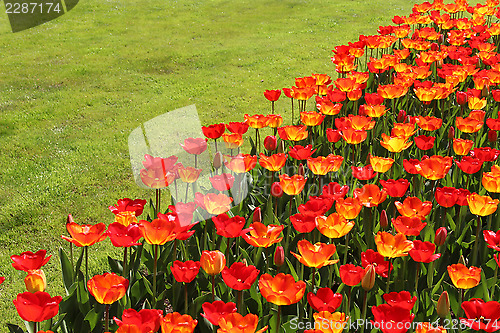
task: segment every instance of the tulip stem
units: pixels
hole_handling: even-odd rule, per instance
[[[152,305],[154,309],[156,302],[156,296],[157,274],[157,270],[158,250],[158,244],[154,244],[153,246],[154,252],[153,279],[153,286],[152,284],[153,292],[153,298]]]
[[[156,189],[155,194],[155,217],[157,217],[160,212],[161,193],[161,191],[160,189]]]
[[[389,293],[390,279],[391,268],[391,264],[392,258],[389,258],[389,264],[387,280],[386,291],[386,293]]]
[[[237,297],[236,302],[238,313],[242,314],[243,316],[242,309],[243,306],[242,301],[242,295],[243,291],[242,290],[238,290],[237,293]]]
[[[494,299],[494,296],[496,288],[496,284],[498,276],[498,267],[500,266],[496,265],[494,275],[494,282],[493,286],[495,287],[492,288],[491,295],[491,299]]]
[[[364,333],[366,317],[367,307],[367,299],[368,291],[365,291],[364,294],[363,302],[362,317],[362,322],[361,333]]]
[[[346,312],[346,316],[349,317],[350,311],[351,300],[351,296],[352,286],[348,286],[347,295],[347,303]]]
[[[104,331],[107,332],[109,331],[109,311],[110,305],[108,304],[105,305],[104,318]]]
[[[314,294],[315,290],[315,279],[316,271],[316,267],[313,267],[313,272],[312,274],[311,287],[312,285],[311,292],[313,292]]]
[[[184,283],[184,294],[185,298],[184,311],[186,315],[188,312],[188,294],[187,283]]]
[[[85,258],[86,274],[86,281],[90,280],[89,279],[88,270],[88,246],[84,246]]]
[[[349,233],[347,233],[345,237],[345,248],[343,264],[345,265],[347,262],[348,247],[349,241]]]
[[[278,306],[277,314],[277,318],[276,333],[279,333],[280,329],[281,315],[281,306]]]
[[[123,265],[122,270],[122,275],[125,277],[127,277],[127,272],[128,266],[127,268],[128,252],[128,247],[124,247]]]
[[[479,238],[480,231],[481,227],[481,222],[480,217],[481,216],[477,215],[477,222],[475,239],[473,249],[473,253],[472,266],[474,266],[476,265],[478,248]]]
[[[212,285],[211,284],[212,294],[212,304],[215,300],[215,275],[211,275],[211,279]]]

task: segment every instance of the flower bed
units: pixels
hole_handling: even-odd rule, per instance
[[[497,210],[500,187],[500,167],[494,164],[500,154],[497,135],[500,70],[498,50],[500,30],[498,0],[472,7],[462,0],[447,5],[439,1],[415,5],[411,15],[393,18],[394,25],[380,27],[376,36],[360,36],[359,41],[335,47],[333,60],[339,77],[335,80],[323,73],[295,79],[294,87],[263,92],[271,104],[269,115],[246,115],[243,122],[203,126],[203,137],[182,138],[182,155],[142,152],[143,159],[135,176],[139,185],[154,190],[151,201],[124,199],[109,207],[116,220],[112,224],[80,225],[68,216],[69,249],[58,251],[66,295],[52,297],[45,292],[46,280],[42,267],[50,258],[44,250],[13,255],[13,268],[27,272],[25,283],[27,291],[19,294],[13,303],[31,333],[40,330],[59,332],[211,332],[301,331],[310,332],[368,331],[374,329],[386,332],[469,330],[498,331],[500,308],[497,283],[500,245],[500,217]],[[88,247],[107,239],[124,250],[122,258],[109,258],[109,267],[104,275],[88,276]],[[289,103],[292,123],[284,126],[282,116],[275,114],[275,103]],[[245,139],[251,144],[249,155],[239,152]],[[10,332],[23,332],[18,326],[9,325]]]

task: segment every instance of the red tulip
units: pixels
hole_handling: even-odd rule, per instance
[[[176,259],[170,269],[176,281],[178,282],[191,283],[198,274],[200,269],[200,262],[196,261],[188,260],[190,261],[182,262]]]
[[[386,181],[384,180],[380,180],[380,183],[390,197],[400,197],[404,196],[404,195],[408,189],[409,185],[409,181],[403,178],[396,180],[390,179]]]
[[[202,126],[202,131],[206,138],[211,139],[216,139],[220,138],[225,131],[225,124],[221,123],[219,124],[214,124],[207,126]]]
[[[304,204],[299,205],[298,208],[299,212],[305,215],[310,215],[315,217],[320,215],[324,215],[332,206],[334,201],[327,197],[318,197],[310,196],[308,201]]]
[[[62,300],[62,296],[57,296],[51,297],[48,293],[40,291],[34,292],[36,293],[26,292],[17,295],[17,298],[13,302],[20,317],[24,320],[31,322],[41,322],[53,318],[59,312],[59,304]]]
[[[281,90],[277,89],[279,90],[265,90],[264,93],[265,98],[272,102],[277,101],[279,98],[281,94]]]
[[[446,240],[447,235],[447,231],[445,227],[441,227],[436,230],[435,237],[434,241],[435,245],[440,246],[444,244]]]
[[[414,240],[413,243],[414,246],[412,250],[409,251],[409,254],[414,261],[418,262],[429,263],[439,258],[442,254],[434,254],[435,248],[436,248],[435,244],[426,241],[424,242],[418,240]]]
[[[497,251],[500,251],[500,230],[499,230],[495,233],[494,231],[488,230],[483,230],[483,235],[484,239],[487,244],[487,248],[488,247]]]
[[[436,138],[431,136],[430,136],[421,135],[414,138],[415,143],[418,148],[425,151],[430,149],[434,146],[434,142]]]
[[[219,191],[225,191],[230,189],[233,187],[235,179],[234,176],[228,173],[223,173],[220,175],[214,175],[213,177],[209,177],[209,179],[211,183],[213,188]]]
[[[483,330],[490,333],[497,331],[500,327],[500,303],[496,301],[492,301],[486,302],[482,299],[474,298],[469,301],[465,301],[460,305],[464,311],[467,318],[460,318],[462,323],[476,331]]]
[[[376,173],[377,172],[374,172],[372,167],[371,165],[367,165],[363,167],[357,167],[351,166],[353,176],[359,180],[369,180],[375,177]]]
[[[227,314],[233,313],[237,311],[236,304],[232,302],[225,303],[222,301],[214,301],[213,303],[205,302],[202,306],[204,312],[200,315],[207,319],[211,323],[216,326],[218,326],[219,320]]]
[[[358,285],[361,281],[365,273],[365,271],[363,267],[356,266],[351,264],[346,264],[339,267],[339,269],[340,277],[343,283],[349,286],[354,286]]]
[[[402,291],[400,292],[393,292],[386,294],[383,295],[383,299],[385,300],[387,304],[393,307],[400,307],[406,310],[410,311],[413,307],[416,301],[417,301],[417,297],[415,296],[412,297],[410,293],[407,291]]]
[[[129,224],[128,226],[115,222],[108,226],[108,229],[105,234],[109,237],[114,247],[128,247],[137,245],[141,244],[136,242],[143,237],[139,224],[135,223]]]
[[[308,145],[304,147],[300,145],[295,145],[295,146],[289,148],[289,155],[293,158],[299,160],[304,160],[310,157],[316,150],[317,149],[312,150],[312,145]]]
[[[334,312],[338,309],[342,302],[342,294],[335,293],[329,288],[321,288],[317,290],[316,294],[310,292],[307,294],[307,298],[308,302],[313,309],[319,312],[323,311]]]
[[[47,251],[43,249],[34,253],[30,251],[24,252],[19,255],[12,255],[11,258],[13,261],[12,266],[17,270],[28,272],[34,270],[38,270],[48,262],[51,256],[45,257]]]
[[[248,131],[249,127],[249,125],[245,122],[228,122],[230,123],[226,124],[226,128],[232,133],[235,133],[243,135],[244,134]]]
[[[226,285],[232,289],[240,291],[250,289],[253,284],[256,280],[260,271],[255,266],[251,265],[247,266],[244,262],[234,262],[230,268],[226,267],[222,270],[221,275]]]
[[[116,317],[113,318],[116,323],[119,327],[126,325],[133,325],[137,326],[140,332],[157,332],[160,328],[160,324],[162,317],[162,311],[154,309],[142,309],[139,311],[132,309],[124,309],[121,320]]]
[[[389,261],[386,261],[383,256],[379,253],[369,248],[367,251],[361,253],[361,259],[362,265],[365,269],[369,265],[373,265],[375,268],[375,272],[382,277],[387,278],[389,270],[389,263],[391,272],[393,268]]]
[[[498,157],[500,154],[500,150],[488,147],[477,147],[470,151],[470,155],[473,157],[477,158],[482,162],[489,162],[496,161]]]
[[[441,188],[436,188],[435,193],[435,198],[438,204],[442,206],[447,208],[451,207],[456,204],[456,203],[458,199],[458,191],[456,188],[452,187],[439,187]]]
[[[182,148],[188,153],[191,154],[198,155],[204,152],[207,148],[207,144],[206,139],[202,138],[188,138],[184,140],[184,145],[181,144]]]
[[[380,328],[383,333],[404,333],[408,331],[408,327],[411,327],[411,323],[416,315],[410,313],[410,311],[401,307],[397,306],[393,306],[386,304],[380,304],[382,305],[372,307],[372,312],[374,317],[373,324]],[[401,324],[399,325],[386,325],[391,322]]]
[[[483,162],[479,159],[471,156],[463,156],[460,162],[456,160],[455,162],[458,167],[459,168],[464,172],[468,174],[472,174],[476,173],[481,169],[482,165]]]
[[[109,206],[108,208],[112,213],[116,215],[122,212],[127,212],[132,211],[136,214],[134,216],[138,217],[142,214],[143,210],[144,207],[147,202],[146,200],[138,199],[132,200],[128,198],[123,198],[125,199],[120,199],[115,206]]]
[[[292,215],[290,216],[290,220],[295,230],[300,233],[308,233],[312,232],[315,228],[316,227],[315,216],[311,215],[306,215],[298,213],[299,214]]]
[[[244,234],[250,230],[248,229],[243,229],[246,222],[244,218],[240,216],[235,216],[230,218],[225,212],[216,216],[212,217],[212,221],[213,221],[217,231],[218,235],[228,238],[233,238],[238,237]]]

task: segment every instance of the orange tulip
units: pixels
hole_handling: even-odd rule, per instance
[[[135,211],[122,211],[124,212],[119,212],[115,213],[115,219],[114,219],[116,223],[119,223],[125,226],[127,226],[133,223],[138,223],[138,221],[135,215]]]
[[[233,199],[230,197],[222,193],[217,194],[213,193],[209,193],[204,196],[204,202],[205,208],[207,212],[213,215],[218,215],[230,210]]]
[[[358,188],[354,189],[353,196],[359,200],[363,206],[368,207],[375,207],[384,201],[387,197],[387,193],[384,189],[380,190],[378,186],[374,184],[365,184],[362,188]]]
[[[441,179],[445,177],[449,171],[452,165],[453,157],[445,156],[434,155],[429,158],[423,158],[420,162],[415,165],[417,172],[423,177],[430,180],[434,180]]]
[[[390,158],[386,158],[374,156],[370,155],[370,163],[374,171],[377,172],[384,173],[388,171],[391,167],[394,162],[394,159]]]
[[[155,219],[151,222],[145,221],[147,220],[142,220],[139,222],[143,236],[148,243],[154,245],[162,245],[169,241],[171,241],[175,239],[177,235],[176,228],[177,227],[175,219],[169,214],[158,214],[159,218]]]
[[[355,219],[359,214],[363,206],[358,198],[353,198],[349,197],[344,199],[342,198],[337,199],[335,203],[335,208],[337,212],[345,218],[348,219]]]
[[[453,138],[453,147],[455,154],[463,156],[468,155],[474,144],[474,141],[470,140],[463,139]]]
[[[349,317],[344,314],[345,313],[337,312],[332,313],[327,311],[320,311],[322,312],[317,312],[313,314],[314,320],[315,318],[314,327],[320,328],[319,330],[311,331],[309,332],[334,333],[340,333],[344,331],[347,326],[348,328],[348,323]]]
[[[479,131],[482,127],[483,126],[483,122],[473,118],[467,117],[468,118],[456,117],[456,121],[455,123],[457,128],[463,132],[466,133],[475,133]]]
[[[302,112],[300,113],[301,121],[304,125],[309,126],[316,126],[320,125],[323,121],[325,117],[325,115],[312,111],[310,112]]]
[[[322,114],[327,115],[335,115],[339,114],[343,105],[342,103],[322,102],[321,102],[316,105],[318,109]]]
[[[497,199],[492,199],[491,197],[478,195],[477,193],[471,193],[467,198],[468,205],[471,212],[473,214],[481,216],[487,216],[493,214],[497,209],[497,207],[500,201]]]
[[[38,269],[36,270],[30,270],[24,280],[25,286],[27,291],[34,293],[38,291],[42,292],[46,290],[47,284],[45,273],[44,274],[43,270]]]
[[[230,161],[225,163],[225,166],[231,170],[236,173],[243,173],[247,172],[251,170],[256,166],[257,162],[257,156],[255,156],[248,154],[239,154],[233,157],[228,157]]]
[[[417,125],[422,129],[426,131],[433,131],[439,129],[442,125],[442,120],[443,119],[430,116],[417,116],[416,121]]]
[[[106,225],[104,223],[100,223],[93,225],[79,225],[75,222],[71,222],[66,225],[67,230],[72,238],[62,235],[61,237],[66,240],[74,244],[79,247],[88,246],[94,245],[96,243],[104,240],[107,236],[105,233],[106,229]]]
[[[264,153],[260,153],[260,155],[259,164],[264,168],[273,172],[279,171],[285,165],[288,155],[283,153],[275,154],[272,155],[268,157]]]
[[[417,217],[422,220],[431,212],[432,208],[432,202],[428,201],[423,202],[416,197],[407,197],[402,203],[398,201],[394,203],[399,213],[404,216],[412,218],[413,217]]]
[[[377,251],[384,257],[394,258],[403,256],[407,256],[409,251],[413,248],[413,242],[406,239],[406,236],[400,233],[395,236],[389,233],[385,232],[378,232],[375,238],[375,242],[377,247]]]
[[[286,140],[296,141],[300,141],[306,139],[308,136],[307,126],[303,125],[298,125],[300,126],[285,126],[278,128],[278,133],[281,139]]]
[[[244,116],[244,121],[251,127],[257,129],[263,128],[267,126],[268,118],[267,116],[261,115],[256,115],[250,116],[246,113]]]
[[[272,245],[281,241],[283,237],[279,237],[284,227],[283,225],[271,225],[267,226],[259,222],[254,222],[249,226],[249,230],[247,234],[242,235],[246,242],[251,245],[255,247],[263,247],[267,248]]]
[[[87,286],[88,290],[96,300],[98,302],[101,304],[111,304],[120,299],[124,296],[128,288],[129,282],[126,278],[120,276],[113,273],[106,273],[102,275],[97,275],[93,277],[87,281]]]
[[[197,169],[191,166],[185,167],[181,164],[180,164],[177,170],[179,174],[180,179],[184,182],[187,183],[192,183],[196,182],[199,177],[199,176],[202,171],[202,169]]]
[[[390,110],[391,109],[385,109],[387,108],[383,105],[364,105],[364,113],[370,117],[377,118],[383,116],[386,112]]]
[[[263,274],[259,280],[259,289],[263,297],[268,301],[279,306],[295,304],[301,300],[304,294],[306,287],[306,283],[303,281],[295,281],[292,275],[280,273],[273,278],[270,274]]]
[[[408,92],[408,88],[406,88],[400,85],[395,85],[389,84],[391,85],[379,85],[377,91],[377,93],[386,99],[393,99],[398,98],[403,96]]]
[[[334,172],[339,170],[344,158],[341,156],[330,154],[326,157],[322,156],[316,158],[308,157],[307,162],[308,167],[311,171],[313,173],[317,175],[325,175],[329,172]]]
[[[342,138],[349,144],[358,144],[366,140],[367,136],[367,132],[363,130],[356,130],[350,127],[346,128],[341,131],[342,135]]]
[[[200,266],[207,274],[211,276],[219,274],[226,266],[226,259],[224,254],[217,250],[212,251],[203,251],[200,260]]]
[[[242,135],[238,133],[224,133],[223,135],[222,133],[223,142],[224,140],[227,149],[235,149],[239,147],[243,144],[244,140]]]
[[[394,127],[391,131],[391,137],[396,137],[400,136],[408,138],[412,136],[416,131],[415,129],[415,125],[410,123],[394,123]]]
[[[408,141],[408,138],[403,136],[398,136],[396,137],[392,136],[390,137],[384,133],[382,133],[382,141],[380,141],[380,144],[389,151],[394,153],[398,153],[408,148],[412,145],[413,141]]]
[[[487,104],[487,101],[484,97],[483,99],[476,97],[472,96],[468,98],[468,103],[469,109],[474,110],[480,110],[484,108]],[[481,89],[483,88],[478,88]]]
[[[354,226],[354,222],[347,220],[341,215],[338,213],[331,213],[328,217],[324,216],[317,216],[315,220],[317,229],[321,232],[320,233],[329,238],[339,238],[345,236]]]
[[[277,128],[281,126],[283,122],[283,119],[281,115],[270,114],[270,115],[266,116],[268,117],[268,121],[267,123],[268,127],[273,128]]]
[[[307,179],[300,175],[294,175],[290,178],[287,174],[283,174],[281,175],[280,176],[280,181],[279,183],[284,193],[288,195],[296,195],[300,193],[303,189],[307,180]]]
[[[448,273],[455,287],[462,289],[468,289],[472,288],[476,286],[480,283],[481,279],[481,268],[475,267],[473,266],[469,268],[462,264],[456,264],[447,266]]]
[[[373,129],[373,126],[374,128],[376,122],[369,117],[362,116],[349,114],[348,117],[344,118],[347,124],[351,127],[356,130],[363,130],[367,131]]]
[[[493,165],[491,169],[491,172],[484,172],[482,178],[482,184],[485,189],[490,192],[496,193],[500,193],[500,167],[498,166]]]
[[[194,319],[190,316],[186,314],[182,315],[176,311],[172,313],[167,313],[163,318],[161,322],[161,329],[162,333],[193,333],[198,321]]]
[[[216,333],[261,333],[267,330],[268,326],[266,326],[260,330],[256,331],[259,319],[257,315],[251,314],[251,313],[244,316],[236,312],[227,314],[219,320],[219,328]]]
[[[300,255],[293,252],[290,253],[295,256],[301,263],[308,267],[321,268],[321,267],[337,263],[340,260],[328,260],[336,251],[336,246],[333,244],[326,244],[319,242],[313,244],[306,240],[300,240],[297,245]]]

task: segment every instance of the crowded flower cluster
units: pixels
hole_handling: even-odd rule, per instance
[[[186,138],[181,147],[193,160],[180,162],[178,157],[145,155],[138,179],[155,194],[149,205],[146,200],[126,198],[109,207],[115,222],[89,225],[75,223],[70,214],[67,225],[69,248],[59,253],[66,296],[49,296],[43,267],[50,259],[45,250],[12,255],[14,269],[26,271],[26,292],[20,293],[13,304],[31,331],[58,332],[235,332],[292,331],[292,323],[309,323],[305,332],[341,332],[349,321],[367,321],[384,333],[425,332],[444,332],[459,329],[493,332],[500,329],[500,308],[497,279],[500,262],[500,216],[497,212],[500,189],[500,166],[495,164],[500,154],[498,147],[500,88],[500,30],[498,0],[471,6],[464,0],[447,4],[439,0],[415,5],[409,16],[395,16],[392,25],[378,27],[378,35],[362,36],[355,42],[335,47],[332,58],[337,78],[321,73],[295,79],[293,87],[263,92],[270,105],[269,114],[246,115],[242,121],[203,126],[203,138]],[[103,275],[88,276],[88,247],[108,239],[116,247],[124,249],[122,258],[109,258],[109,267]],[[208,180],[202,180],[201,159],[210,160]],[[292,122],[287,126],[277,110],[282,110]],[[363,333],[366,324],[355,329]]]

